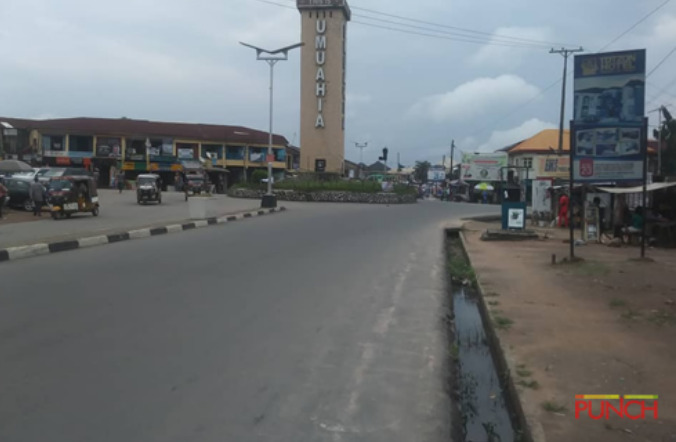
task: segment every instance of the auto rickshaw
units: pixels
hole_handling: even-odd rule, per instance
[[[73,213],[84,212],[92,213],[93,216],[98,216],[99,212],[99,199],[96,184],[94,178],[89,176],[64,176],[52,178],[48,184],[47,195],[47,202],[50,209],[51,215],[54,220],[66,217],[70,218]]]
[[[202,192],[207,193],[207,184],[204,175],[200,174],[185,174],[184,181],[184,190],[185,200],[188,200],[189,195],[200,195]]]
[[[155,201],[159,204],[162,204],[161,180],[160,176],[155,174],[142,174],[137,176],[137,204],[144,204],[150,201]]]

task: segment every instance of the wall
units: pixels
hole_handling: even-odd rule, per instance
[[[392,193],[368,193],[346,192],[335,191],[317,192],[300,192],[292,190],[275,190],[274,192],[279,201],[297,201],[330,202],[362,203],[373,204],[408,204],[417,202],[417,195],[400,195]],[[232,197],[258,199],[262,198],[265,192],[258,190],[239,188],[229,190],[228,195]]]

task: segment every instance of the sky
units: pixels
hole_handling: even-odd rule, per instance
[[[548,53],[550,48],[581,46],[588,52],[647,48],[648,72],[676,46],[676,0],[570,0],[563,2],[532,0],[399,0],[352,0],[353,20],[348,24],[347,59],[346,157],[356,162],[361,157],[355,143],[369,143],[362,156],[365,163],[375,162],[384,147],[405,166],[421,160],[439,163],[444,155],[449,156],[451,140],[455,140],[457,161],[461,152],[490,152],[529,137],[543,129],[559,127],[563,56]],[[300,17],[293,0],[217,0],[0,0],[0,116],[31,118],[104,117],[237,125],[268,130],[268,67],[255,59],[255,52],[238,44],[242,41],[270,49],[300,42]],[[300,121],[300,51],[295,51],[275,68],[274,130],[298,146]],[[647,110],[670,104],[676,109],[676,54],[671,55],[647,80]],[[568,75],[565,120],[572,118],[572,75]],[[636,23],[661,5],[660,9],[641,23]],[[657,124],[657,113],[652,112],[650,124]]]

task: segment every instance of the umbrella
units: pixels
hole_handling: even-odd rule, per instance
[[[484,183],[479,183],[479,184],[475,186],[475,190],[479,190],[483,191],[484,190],[489,191],[493,191],[494,189],[495,188],[491,185],[487,183],[483,182]]]
[[[0,173],[10,173],[25,172],[29,172],[34,169],[28,164],[24,162],[16,160],[2,160],[0,163]]]

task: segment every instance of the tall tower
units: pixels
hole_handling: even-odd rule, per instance
[[[301,170],[320,172],[337,172],[342,173],[345,153],[344,142],[345,116],[346,32],[351,13],[346,0],[297,0],[297,6],[301,14],[302,38],[304,45],[301,49],[301,132],[300,136]]]

